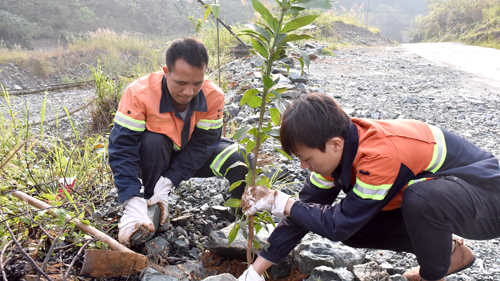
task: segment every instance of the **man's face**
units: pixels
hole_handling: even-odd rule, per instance
[[[167,67],[162,67],[167,80],[167,86],[173,100],[174,105],[187,105],[198,93],[200,91],[204,81],[206,66],[201,69],[190,65],[182,58],[176,60],[172,71],[169,71]]]
[[[319,149],[315,148],[310,148],[303,145],[299,145],[294,153],[298,157],[300,158],[301,168],[306,170],[306,168],[313,172],[317,173],[324,177],[330,176],[333,172],[339,165],[342,158],[343,149],[344,145],[344,138],[335,137],[327,141],[325,148],[325,152],[323,152]]]

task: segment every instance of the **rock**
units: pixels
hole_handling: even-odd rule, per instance
[[[269,268],[268,273],[275,279],[281,279],[287,277],[293,269],[292,268],[293,264],[291,260],[290,256],[286,257],[280,261],[280,263],[273,265]]]
[[[234,221],[236,217],[235,216],[234,212],[230,207],[220,206],[213,206],[209,208],[211,208],[215,216],[219,219],[230,221]]]
[[[152,238],[156,232],[157,228],[158,229],[160,217],[160,208],[156,204],[149,207],[147,213],[148,217],[153,223],[155,227],[155,231],[151,232],[149,232],[146,228],[142,227],[131,236],[130,240],[132,245],[136,245],[134,246],[140,245]]]
[[[280,83],[284,84],[288,84],[289,82],[288,78],[281,74],[273,74],[272,73],[271,78],[274,82],[277,78],[278,79],[278,83],[276,84],[280,84]]]
[[[247,240],[244,237],[241,229],[239,230],[237,235],[233,242],[228,246],[228,237],[231,230],[233,229],[234,223],[222,229],[213,231],[209,236],[209,240],[204,245],[205,249],[222,256],[244,260],[246,259]],[[263,241],[266,241],[270,234],[275,228],[271,225],[267,225],[269,231],[263,228],[258,233],[256,238]],[[258,254],[259,250],[253,249],[254,254]]]
[[[222,274],[214,276],[209,277],[203,280],[204,281],[237,281],[239,280],[232,275],[227,273],[224,274]]]
[[[389,273],[377,264],[377,263],[373,261],[366,264],[355,265],[353,269],[353,272],[357,280],[361,281],[384,280],[389,280]]]
[[[183,264],[171,265],[164,267],[168,272],[170,276],[177,278],[181,281],[199,280],[206,277],[206,271],[201,262],[197,261],[187,261]]]
[[[147,268],[141,275],[142,277],[141,281],[181,281],[177,278],[172,277],[164,275],[163,275],[157,271],[151,268]]]
[[[346,246],[339,242],[333,242],[327,239],[317,236],[312,240],[303,242],[296,247],[293,252],[293,256],[294,260],[298,265],[302,273],[310,275],[312,270],[317,267],[323,265],[333,268],[342,267],[346,267],[350,270],[353,266],[361,263],[364,258],[361,252],[353,248]]]
[[[394,274],[396,275],[391,275],[389,279],[391,281],[407,281],[408,279],[404,277],[405,276],[398,274]]]
[[[159,236],[158,236],[144,243],[147,250],[148,254],[153,256],[156,255],[160,255],[163,257],[167,257],[169,253],[169,243],[163,237]]]
[[[315,53],[311,53],[309,54],[308,55],[310,60],[314,61],[314,60],[318,58],[318,55],[314,54]]]
[[[301,90],[305,90],[306,88],[305,84],[303,83],[296,83],[296,88]]]
[[[307,75],[301,75],[301,71],[297,70],[290,70],[288,77],[292,82],[297,83],[307,83]]]
[[[309,278],[305,280],[308,281],[326,280],[333,281],[354,281],[354,275],[344,267],[340,268],[333,269],[333,268],[326,266],[320,266],[313,269]]]
[[[180,253],[187,252],[189,249],[189,242],[186,238],[182,237],[174,241],[174,245],[176,252],[176,253]]]
[[[252,47],[240,43],[236,46],[234,47],[230,50],[230,54],[237,58],[239,58],[247,56],[250,54],[250,50]]]

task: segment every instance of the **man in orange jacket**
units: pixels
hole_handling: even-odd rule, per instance
[[[299,242],[310,231],[334,241],[341,241],[347,245],[358,248],[384,249],[415,253],[420,266],[403,274],[409,281],[434,280],[444,281],[446,275],[463,270],[474,263],[474,253],[460,240],[452,239],[452,233],[465,238],[481,240],[500,237],[500,171],[498,159],[464,139],[443,129],[415,120],[377,120],[349,118],[332,98],[324,94],[312,94],[293,101],[283,115],[280,133],[283,150],[300,158],[301,166],[312,171],[300,192],[298,200],[293,200],[289,195],[260,186],[250,187],[243,195],[241,206],[246,215],[251,215],[260,210],[265,210],[282,219],[267,241],[271,244],[240,277],[239,281],[263,281],[262,273],[273,264],[279,263]],[[338,204],[332,205],[341,191],[346,195]]]
[[[130,237],[141,227],[154,232],[153,224],[147,215],[147,207],[156,204],[160,207],[161,213],[160,222],[162,226],[168,217],[168,197],[174,186],[193,177],[225,176],[232,183],[244,179],[248,169],[240,165],[232,165],[238,161],[245,162],[237,144],[221,138],[223,121],[224,97],[222,90],[210,81],[204,78],[209,59],[208,53],[203,43],[194,38],[183,38],[172,42],[166,51],[166,65],[162,71],[153,73],[138,79],[127,87],[120,102],[114,121],[114,126],[109,137],[109,163],[112,169],[120,201],[125,209],[119,224],[119,241],[130,246]],[[240,198],[246,185],[242,184],[231,192],[231,197]],[[140,193],[141,186],[144,186],[144,199]],[[250,163],[254,162],[250,153]]]

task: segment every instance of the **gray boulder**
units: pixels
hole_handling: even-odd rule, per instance
[[[354,275],[344,267],[340,268],[333,269],[333,268],[325,266],[320,266],[312,270],[310,277],[305,281],[329,280],[330,281],[354,281]]]
[[[363,254],[357,250],[350,247],[346,246],[339,242],[333,242],[327,239],[320,237],[318,237],[306,242],[303,242],[297,246],[293,252],[293,259],[303,273],[310,275],[314,268],[324,265],[333,268],[342,267],[346,267],[350,270],[356,265],[362,263],[364,259]]]
[[[387,281],[391,280],[388,272],[376,263],[376,262],[373,261],[366,264],[356,265],[354,266],[353,271],[354,274],[358,281],[370,281],[374,280]]]

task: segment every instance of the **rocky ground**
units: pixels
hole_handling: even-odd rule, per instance
[[[386,40],[372,40],[368,38],[359,43],[370,47],[351,47],[336,51],[333,57],[317,55],[306,75],[301,77],[296,61],[289,75],[284,69],[275,69],[275,75],[289,90],[282,94],[286,103],[301,95],[317,91],[332,95],[350,116],[377,119],[414,118],[445,128],[467,139],[496,156],[500,156],[500,114],[498,110],[500,103],[499,90],[480,83],[470,74],[425,60]],[[151,269],[129,278],[133,280],[199,280],[225,271],[239,277],[244,267],[236,259],[244,259],[244,239],[241,235],[227,248],[227,236],[235,217],[230,208],[222,206],[228,196],[228,183],[222,179],[195,179],[182,183],[171,195],[171,227],[136,249],[165,265],[170,274],[163,275]],[[377,250],[355,249],[309,234],[285,261],[270,270],[270,280],[406,280],[402,275],[407,270],[417,265],[415,257],[411,254]],[[232,83],[228,92],[226,109],[231,115],[229,122],[239,125],[256,122],[258,111],[238,105],[245,88],[263,87],[259,67],[262,63],[255,56],[234,61],[222,69]],[[476,261],[472,267],[457,274],[449,276],[448,280],[500,280],[500,239],[484,241],[465,240],[476,255]],[[281,186],[287,193],[296,194],[309,171],[301,169],[297,159],[289,160],[275,153],[270,144],[263,147],[267,162],[281,170]],[[93,96],[92,90],[74,90],[51,94],[56,99],[49,102],[56,108],[66,105],[70,110],[80,107]],[[121,211],[117,203],[116,191],[112,191],[106,205],[95,214],[104,219],[115,217]],[[43,99],[43,95],[19,95],[15,100],[24,100],[33,110],[31,116],[37,116],[37,110]],[[316,54],[323,46],[317,43],[310,43],[303,47]],[[81,126],[85,123],[85,111],[74,117]],[[267,231],[261,231],[261,238],[265,239]]]

